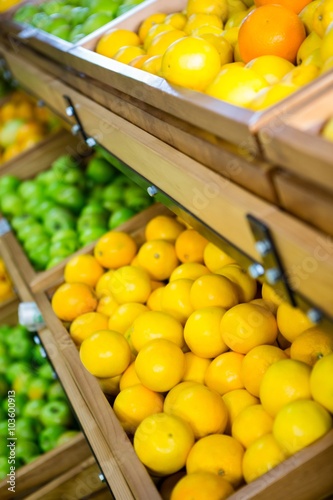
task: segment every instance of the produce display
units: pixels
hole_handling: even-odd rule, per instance
[[[2,164],[37,144],[51,133],[59,129],[60,125],[60,121],[45,107],[39,107],[36,101],[28,95],[20,91],[14,91],[0,107],[0,173]]]
[[[99,38],[95,48],[97,53],[164,78],[171,84],[202,92],[232,104],[256,111],[262,110],[280,101],[321,75],[333,68],[333,5],[332,0],[230,0],[189,0],[182,4],[185,10],[169,13],[157,12],[148,16],[141,24],[137,33],[121,28],[110,29]]]
[[[4,261],[0,258],[0,304],[15,296],[15,292],[14,291],[12,282],[10,277],[7,271]]]
[[[53,162],[49,169],[38,174],[35,178],[22,181],[13,175],[6,175],[0,178],[0,210],[9,221],[35,269],[40,270],[51,268],[81,247],[99,238],[102,234],[124,222],[141,210],[149,206],[153,201],[150,196],[116,168],[102,156],[96,153],[84,166],[81,160],[68,155],[63,155]]]
[[[110,231],[98,240],[92,254],[76,256],[69,260],[64,269],[64,283],[57,288],[51,299],[53,311],[68,329],[71,338],[78,348],[81,361],[87,370],[97,378],[103,391],[108,395],[116,415],[125,430],[132,439],[135,452],[155,480],[163,498],[186,500],[193,492],[206,491],[211,500],[226,498],[234,491],[253,481],[327,433],[332,427],[333,401],[333,335],[314,326],[304,313],[285,302],[266,284],[261,286],[242,269],[232,258],[178,218],[161,215],[151,219],[144,228],[145,241],[139,245],[129,233]]]
[[[76,43],[86,36],[100,28],[117,17],[131,9],[142,2],[144,0],[71,0],[68,2],[65,0],[50,0],[39,4],[26,3],[16,11],[13,17],[15,21],[28,24],[69,42]]]
[[[9,451],[7,438],[15,437],[15,469],[31,462],[44,453],[49,451],[72,438],[78,433],[78,426],[73,416],[65,393],[45,355],[40,345],[35,344],[31,334],[21,325],[14,326],[0,325],[0,391],[2,403],[0,407],[0,480],[5,478],[9,471]],[[15,425],[10,425],[11,420],[15,420]],[[11,416],[13,410],[15,406],[15,416]]]

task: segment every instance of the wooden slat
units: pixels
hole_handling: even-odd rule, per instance
[[[17,297],[12,298],[0,303],[0,324],[8,324],[13,326],[17,324],[18,320],[18,316],[17,313],[19,301]]]

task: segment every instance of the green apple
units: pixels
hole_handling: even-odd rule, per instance
[[[47,27],[50,21],[49,20],[49,16],[44,12],[39,12],[34,15],[33,16],[31,20],[31,24],[37,28],[43,30]]]
[[[21,197],[17,194],[9,192],[9,193],[5,194],[1,196],[0,206],[1,210],[5,216],[17,216],[25,214],[24,202]]]
[[[15,430],[15,434],[18,439],[22,439],[27,440],[34,441],[36,437],[36,433],[37,421],[34,419],[30,417],[20,417],[20,418],[16,420]]]
[[[36,223],[36,219],[31,215],[27,214],[26,214],[19,216],[15,216],[11,219],[11,223],[10,223],[12,227],[15,231],[18,231],[23,228],[32,224]]]
[[[57,173],[54,171],[50,169],[42,172],[37,175],[35,179],[36,181],[44,186],[48,186],[54,182],[57,181]]]
[[[13,17],[14,21],[16,21],[22,23],[30,23],[33,17],[37,12],[38,14],[38,6],[29,4],[19,7],[18,9],[15,13]]]
[[[39,435],[39,445],[41,449],[45,452],[47,452],[53,449],[57,446],[57,442],[61,435],[62,435],[66,432],[66,428],[62,425],[56,424],[52,424],[41,431]]]
[[[72,26],[82,25],[90,15],[90,8],[86,7],[77,6],[77,7],[72,8],[70,17]]]
[[[120,186],[114,185],[114,183],[106,186],[103,192],[103,199],[104,201],[108,201],[120,203],[124,200],[124,192],[123,190]]]
[[[43,12],[44,12],[49,16],[60,12],[62,6],[62,2],[61,2],[57,0],[50,0],[52,1],[45,2],[40,5],[41,8]]]
[[[88,202],[93,201],[98,201],[102,202],[103,200],[104,185],[96,185],[94,186],[93,186],[89,194],[88,198]]]
[[[50,363],[49,362],[45,362],[42,366],[38,368],[36,373],[38,377],[40,377],[48,381],[51,381],[55,380],[56,376],[56,375]]]
[[[14,389],[17,394],[27,394],[27,391],[28,385],[30,381],[33,377],[32,373],[30,374],[23,373],[18,375],[15,378],[12,384],[13,391]]]
[[[27,393],[28,398],[31,400],[43,399],[47,394],[48,390],[50,386],[50,381],[43,378],[36,377],[32,377],[28,382]]]
[[[69,41],[71,30],[71,26],[67,24],[67,25],[60,26],[54,29],[49,33],[54,36],[62,39],[66,41]]]
[[[25,394],[15,394],[15,414],[16,418],[23,416],[23,411],[28,400]],[[9,413],[11,412],[12,408],[8,406],[8,399],[6,398],[3,403],[3,407],[6,412]],[[7,421],[7,425],[8,427],[8,423]]]
[[[85,197],[81,189],[76,186],[70,185],[66,185],[54,193],[53,199],[62,206],[66,207],[75,213],[78,214],[85,205]]]
[[[20,196],[25,200],[27,200],[34,197],[39,197],[43,195],[43,190],[41,186],[37,181],[33,180],[26,180],[20,183],[17,191]]]
[[[66,240],[73,240],[77,239],[77,234],[76,230],[72,229],[64,229],[59,231],[52,236],[51,241],[52,244],[58,242]]]
[[[89,162],[87,166],[86,172],[86,176],[91,179],[96,183],[106,184],[110,182],[115,179],[118,174],[118,170],[113,167],[108,161],[102,158],[94,157]]]
[[[8,352],[10,357],[14,360],[25,360],[30,359],[31,350],[32,344],[30,340],[25,338],[20,338],[19,342],[13,341],[8,347]]]
[[[52,268],[56,266],[58,264],[63,261],[65,257],[60,255],[57,256],[52,258],[51,257],[45,269],[47,270]]]
[[[31,198],[25,201],[25,212],[32,215],[36,217],[36,218],[40,216],[39,208],[40,206],[44,201],[45,200],[44,195],[40,195],[37,197]]]
[[[57,446],[63,445],[64,444],[70,441],[80,433],[78,430],[69,430],[60,435],[59,438],[57,440]]]
[[[45,404],[41,411],[40,416],[40,420],[42,424],[46,427],[57,425],[62,426],[68,427],[73,421],[72,414],[67,402],[60,400],[55,401],[51,401]]]
[[[56,380],[49,386],[47,394],[47,398],[49,401],[60,400],[67,400],[67,397],[65,392],[61,384],[58,380]]]
[[[108,226],[110,230],[114,229],[128,220],[136,214],[136,213],[137,212],[130,208],[126,207],[123,207],[113,212],[109,219]]]
[[[95,214],[102,215],[105,219],[106,220],[109,214],[107,210],[97,201],[92,200],[81,210],[80,217],[87,215]]]
[[[3,375],[5,374],[0,374],[0,396],[3,397],[8,394],[9,386],[5,376]]]
[[[102,12],[98,12],[89,16],[83,24],[82,28],[82,32],[86,35],[87,35],[97,30],[109,22],[113,19],[113,15]]]
[[[43,199],[45,200],[41,201],[37,209],[36,208],[37,212],[36,217],[40,220],[44,221],[45,217],[47,217],[49,212],[54,208],[56,208],[57,204],[53,201],[48,199]]]
[[[38,419],[41,411],[45,404],[45,401],[41,400],[29,400],[25,405],[22,412],[22,417],[27,418],[29,418]]]
[[[80,233],[79,237],[81,245],[85,246],[96,241],[97,240],[107,232],[107,229],[103,227],[95,226],[96,227],[91,227],[84,230]]]
[[[114,180],[112,184],[112,185],[125,189],[131,185],[133,185],[133,183],[127,176],[123,174],[119,174]]]
[[[11,363],[10,359],[9,359],[7,354],[0,354],[0,374],[6,374]]]
[[[17,362],[11,363],[6,373],[6,377],[9,383],[12,384],[16,377],[21,374],[31,374],[31,367],[27,362],[19,361]]]
[[[49,244],[49,236],[44,231],[40,234],[30,236],[32,237],[27,237],[24,243],[24,248],[28,254],[33,251],[41,245],[45,244],[45,243]]]
[[[6,420],[0,422],[0,437],[8,437],[8,423],[7,419],[8,417],[8,413],[6,410],[5,414],[6,416]]]
[[[44,364],[45,362],[46,354],[43,348],[39,345],[35,345],[32,347],[32,351],[31,358],[33,362],[40,366]]]
[[[34,222],[30,222],[26,225],[19,228],[17,232],[17,236],[20,241],[24,242],[33,236],[40,236],[45,234],[45,231],[43,225],[41,224],[35,219]]]
[[[84,232],[87,229],[97,227],[103,227],[107,230],[107,223],[108,217],[107,212],[103,212],[105,213],[93,214],[86,214],[82,216],[79,217],[77,221],[77,231],[80,233]]]
[[[18,342],[22,339],[27,339],[31,340],[30,334],[28,330],[22,325],[18,325],[11,327],[6,337],[5,341],[7,345],[9,345],[13,343]]]
[[[23,439],[19,439],[16,443],[15,450],[15,454],[18,459],[20,459],[25,463],[27,463],[31,457],[38,455],[40,452],[39,446],[33,441]]]
[[[8,463],[8,447],[5,456],[0,456],[0,480],[4,480],[6,478],[10,471],[10,467]]]
[[[0,178],[0,194],[1,196],[9,192],[15,192],[21,182],[20,179],[13,175],[9,174],[7,174]]]
[[[67,240],[58,241],[54,243],[51,244],[50,249],[50,258],[52,259],[59,256],[60,257],[64,258],[70,255],[76,251],[78,247],[78,243],[76,239],[74,240],[67,239]]]
[[[69,36],[69,41],[72,43],[76,43],[86,36],[86,35],[82,33],[82,24],[77,24],[74,28],[73,27]]]
[[[68,20],[61,14],[58,12],[51,14],[49,17],[49,22],[44,30],[50,33],[52,33],[58,28],[68,24]]]
[[[57,231],[65,229],[74,229],[76,225],[76,219],[74,215],[70,211],[63,207],[58,207],[51,209],[49,213],[44,222],[44,226],[47,232],[51,235],[55,234]]]
[[[28,256],[35,269],[40,271],[45,269],[50,259],[50,245],[49,241],[44,241],[37,247],[29,252]]]
[[[134,7],[142,3],[143,0],[125,0],[119,7],[116,14],[117,17],[127,12],[133,8]]]

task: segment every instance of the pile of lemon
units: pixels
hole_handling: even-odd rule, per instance
[[[260,286],[229,256],[197,232],[176,218],[160,215],[150,220],[146,226],[144,241],[139,243],[126,232],[109,232],[97,242],[93,255],[73,256],[64,269],[64,283],[53,293],[52,304],[54,312],[68,327],[70,335],[79,350],[81,360],[86,369],[97,378],[103,391],[114,397],[113,409],[126,432],[133,436],[134,450],[152,476],[167,477],[160,490],[172,487],[172,499],[187,499],[187,492],[208,490],[210,499],[225,498],[245,482],[251,482],[329,431],[332,425],[333,399],[333,335],[315,328],[305,314],[286,303],[267,285]]]

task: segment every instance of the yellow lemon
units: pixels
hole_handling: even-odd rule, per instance
[[[220,326],[221,320],[226,311],[224,308],[211,306],[206,308],[198,309],[189,316],[184,328],[184,338],[187,345],[194,354],[203,358],[213,358],[220,354],[221,354],[229,349],[222,339],[220,331]]]
[[[302,64],[303,61],[317,49],[321,47],[322,43],[322,40],[317,33],[313,32],[311,32],[305,39],[302,43],[298,50],[297,55],[297,65]]]
[[[185,353],[184,358],[185,356],[185,369],[183,377],[182,376],[182,381],[191,381],[204,384],[204,379],[206,371],[211,361],[210,359],[200,357],[194,354],[194,353],[190,351]]]
[[[329,354],[321,359],[314,365],[310,378],[310,387],[312,398],[323,406],[333,414],[333,354]]]
[[[316,327],[309,329],[299,335],[293,342],[290,349],[290,358],[302,361],[312,366],[316,364],[318,360],[329,354],[333,353],[333,333],[324,331]]]
[[[99,40],[96,47],[96,52],[102,55],[112,58],[117,52],[120,48],[126,46],[124,45],[138,46],[141,44],[141,40],[137,34],[129,30],[123,29],[111,29],[104,34]]]
[[[242,410],[251,405],[259,404],[259,399],[251,394],[245,389],[237,389],[228,392],[222,395],[222,398],[227,407],[228,413],[228,420],[225,432],[227,434],[231,434],[231,429],[234,422],[236,418]]]
[[[259,91],[252,101],[250,102],[248,107],[254,111],[261,111],[279,102],[295,92],[295,91],[299,90],[299,86],[293,83],[285,82],[280,82],[268,87],[267,87]]]
[[[262,436],[252,443],[246,450],[243,457],[243,473],[246,483],[250,483],[252,482],[272,469],[287,458],[284,452],[274,437],[272,433],[269,433]]]
[[[290,62],[281,57],[273,55],[264,55],[251,60],[250,62],[245,65],[245,67],[253,69],[257,73],[261,75],[270,85],[278,82],[288,73],[296,67]]]
[[[292,343],[296,338],[299,335],[306,330],[314,326],[312,322],[308,318],[300,309],[293,307],[285,302],[278,307],[277,316],[277,323],[279,330],[284,337]]]
[[[261,404],[257,404],[255,405],[251,405],[243,409],[235,419],[233,423],[231,431],[233,437],[239,441],[246,449],[257,439],[262,436],[271,432],[273,427],[273,417],[267,413]]]

